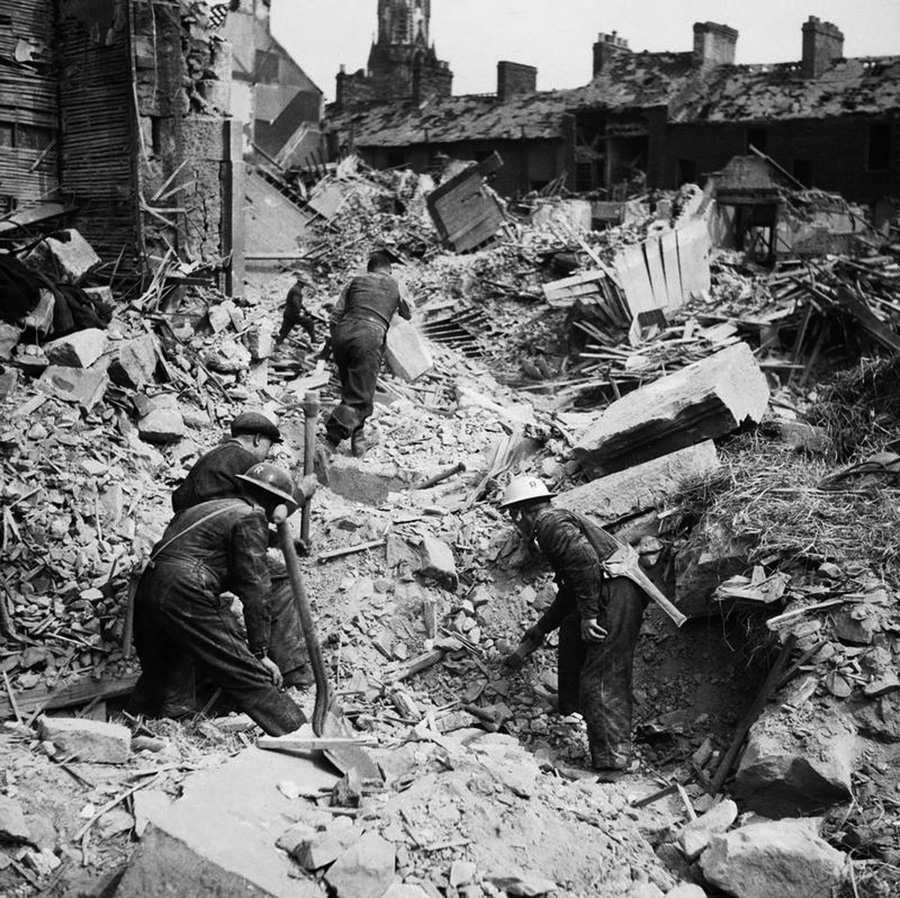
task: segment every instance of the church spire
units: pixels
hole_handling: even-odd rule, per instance
[[[430,0],[378,0],[378,44],[401,46],[429,46]]]

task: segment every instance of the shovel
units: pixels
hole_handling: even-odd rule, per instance
[[[303,634],[314,675],[316,690],[314,709],[311,723],[316,737],[347,737],[352,735],[350,728],[344,719],[331,691],[324,662],[304,584],[292,533],[288,520],[288,506],[280,505],[274,511],[273,520],[277,527],[280,547],[285,560],[289,578],[299,614]],[[327,758],[344,774],[356,767],[362,779],[381,779],[380,771],[369,755],[358,746],[342,745],[324,750]]]
[[[630,580],[643,589],[646,594],[667,614],[677,627],[681,627],[687,620],[686,616],[662,593],[640,566],[639,555],[630,545],[622,544],[610,554],[602,564],[611,577],[624,577]]]

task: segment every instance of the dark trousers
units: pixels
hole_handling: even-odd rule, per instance
[[[586,643],[581,637],[579,615],[569,614],[560,625],[558,649],[558,677],[561,715],[578,710],[583,714],[587,727],[592,765],[597,768],[621,768],[627,766],[631,758],[631,735],[633,711],[633,659],[646,601],[643,591],[628,579],[619,577],[604,581],[604,607],[598,622],[609,632],[602,643]]]
[[[280,330],[276,340],[279,344],[287,338],[294,327],[299,325],[306,333],[311,343],[314,343],[316,338],[316,319],[311,316],[303,314],[299,314],[287,306],[284,313]]]
[[[345,319],[335,326],[332,332],[332,342],[334,359],[338,369],[341,385],[341,401],[328,418],[325,427],[328,440],[336,445],[362,428],[367,418],[372,414],[375,390],[383,356],[386,334],[384,326],[368,319]]]
[[[195,563],[188,561],[171,562],[167,561],[148,568],[141,577],[135,600],[135,642],[142,669],[133,700],[134,709],[150,714],[163,713],[183,705],[193,687],[194,664],[235,701],[237,705],[270,735],[280,735],[297,729],[306,720],[302,710],[286,695],[278,691],[260,661],[252,654],[228,599],[204,590],[204,574]],[[296,655],[299,633],[297,613],[289,591],[280,586],[272,592],[272,634],[268,653],[283,672],[293,670],[299,663]]]

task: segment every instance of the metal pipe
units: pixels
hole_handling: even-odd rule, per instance
[[[304,395],[303,408],[305,419],[304,442],[304,475],[314,474],[315,448],[316,434],[320,404],[318,391],[309,391]],[[301,540],[309,551],[310,542],[311,499],[304,504],[301,515]]]

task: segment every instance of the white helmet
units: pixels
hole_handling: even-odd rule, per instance
[[[547,489],[546,485],[537,477],[525,475],[513,478],[505,490],[499,508],[505,509],[523,502],[538,499],[548,499],[556,495]]]

